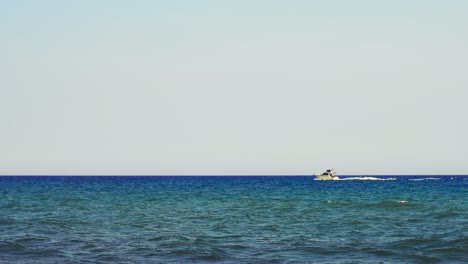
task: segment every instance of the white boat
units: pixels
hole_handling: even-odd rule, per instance
[[[335,174],[334,169],[329,169],[324,172],[320,174],[315,174],[315,180],[337,180],[340,178]]]

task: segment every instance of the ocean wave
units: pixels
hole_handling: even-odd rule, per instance
[[[442,178],[436,178],[430,177],[432,178],[428,178],[414,179],[408,179],[411,181],[417,181],[432,180],[439,180]]]
[[[468,238],[465,232],[467,202],[464,198],[468,176],[447,177],[430,175],[394,176],[360,174],[351,176],[343,176],[341,180],[356,180],[347,182],[315,182],[309,177],[211,177],[124,178],[81,178],[74,180],[34,180],[0,178],[0,186],[7,188],[10,194],[4,195],[0,202],[0,263],[33,264],[74,263],[205,263],[210,262],[233,263],[376,263],[380,262],[399,263],[425,263],[430,262],[465,263]],[[442,178],[434,181],[409,183],[408,179],[432,178]],[[50,197],[41,201],[37,196]]]
[[[361,209],[375,209],[384,208],[382,209],[389,208],[401,208],[409,206],[414,208],[415,207],[419,207],[419,204],[410,202],[405,200],[397,200],[399,201],[393,200],[381,200],[383,201],[369,202],[357,202],[353,204],[354,208]]]
[[[380,178],[368,176],[361,176],[359,177],[351,177],[339,179],[340,180],[369,180],[373,181],[380,180],[386,181],[391,180],[396,180],[396,178]]]

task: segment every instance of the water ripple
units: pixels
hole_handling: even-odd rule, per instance
[[[168,177],[147,177],[127,178],[109,177],[45,178],[34,179],[0,179],[0,263],[164,263],[168,262],[197,263],[215,262],[230,263],[300,263],[308,261],[326,263],[362,263],[443,262],[454,263],[468,261],[466,253],[467,238],[466,227],[468,223],[467,184],[465,180],[410,181],[406,180],[320,182],[304,177],[228,177],[224,178]]]

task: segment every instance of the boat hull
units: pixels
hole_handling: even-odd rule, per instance
[[[324,173],[320,174],[315,174],[315,180],[338,180],[339,178],[335,173],[333,168],[325,171]]]
[[[315,178],[315,180],[339,180],[339,177],[335,176],[336,177],[332,177],[328,175],[316,175]]]

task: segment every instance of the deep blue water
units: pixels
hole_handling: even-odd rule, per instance
[[[0,263],[207,263],[303,263],[468,263],[468,176],[387,176],[372,180],[313,181],[311,177],[229,177],[70,177],[20,176],[14,177],[0,177]]]

